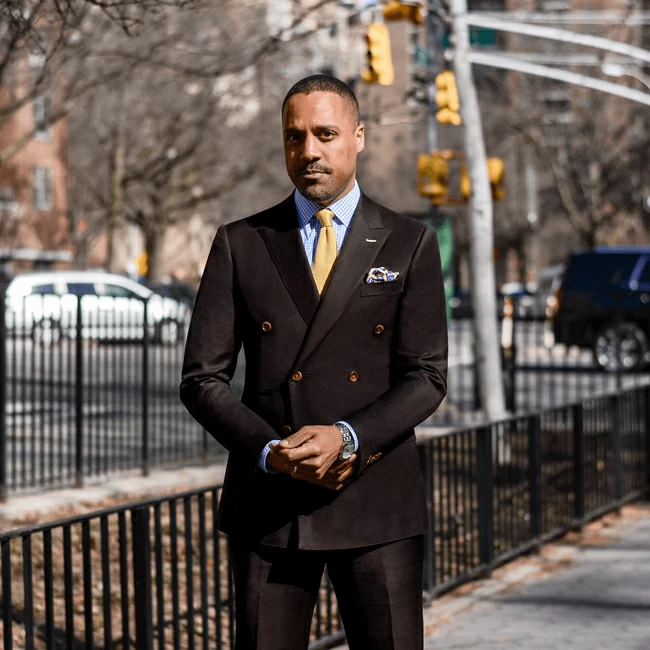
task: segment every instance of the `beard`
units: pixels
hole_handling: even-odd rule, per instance
[[[299,190],[302,195],[307,199],[311,201],[316,203],[329,200],[333,197],[330,189],[326,188],[326,187],[315,184]]]

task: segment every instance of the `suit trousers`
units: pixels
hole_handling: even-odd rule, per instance
[[[423,645],[422,578],[425,539],[421,535],[375,546],[331,551],[312,551],[263,546],[249,547],[236,538],[229,538],[229,549],[233,568],[236,604],[236,650],[307,650],[312,618],[325,566],[335,592],[350,650],[421,650]]]

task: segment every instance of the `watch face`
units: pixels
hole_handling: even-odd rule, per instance
[[[345,445],[340,455],[340,460],[345,460],[349,459],[352,455],[353,451],[353,447],[351,446]]]

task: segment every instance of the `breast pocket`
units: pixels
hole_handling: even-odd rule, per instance
[[[397,279],[389,282],[370,283],[370,284],[363,282],[361,289],[360,297],[384,296],[401,292],[403,287],[403,277],[398,277]]]

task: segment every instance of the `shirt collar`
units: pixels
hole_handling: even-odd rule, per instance
[[[327,207],[334,212],[336,218],[347,228],[350,224],[360,199],[361,193],[357,180],[350,192]],[[298,190],[294,190],[294,199],[298,217],[299,227],[302,229],[309,223],[316,213],[322,206],[305,198]]]

